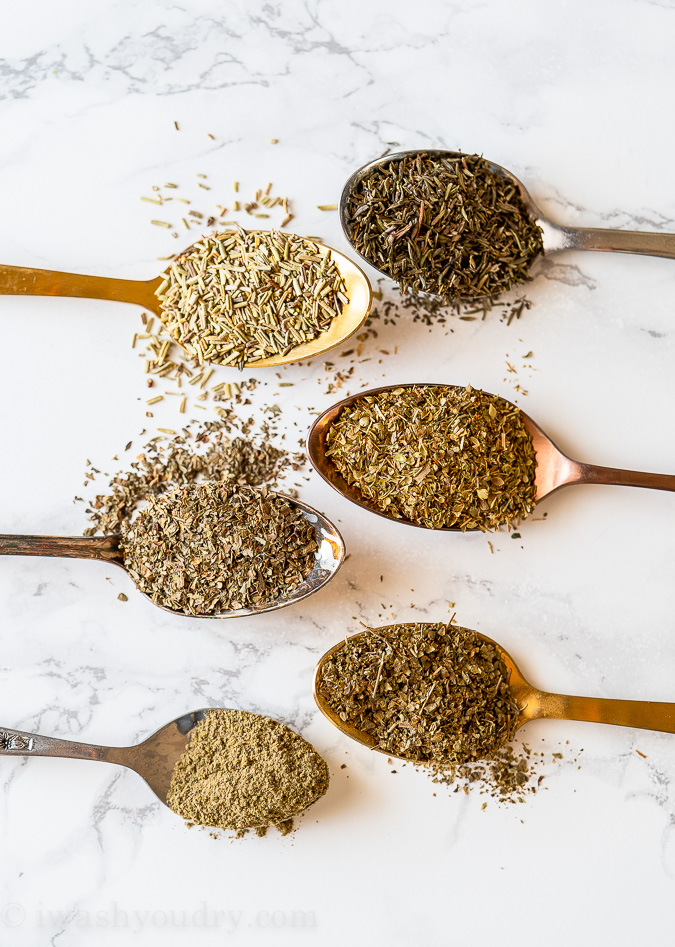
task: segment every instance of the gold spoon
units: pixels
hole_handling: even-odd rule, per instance
[[[205,708],[183,715],[162,727],[140,744],[126,747],[111,747],[87,744],[0,727],[0,756],[51,757],[91,760],[117,764],[133,770],[140,775],[163,804],[168,805],[167,799],[175,766],[188,745],[193,729],[215,708]]]
[[[306,579],[291,593],[275,600],[256,606],[206,615],[186,616],[185,612],[157,605],[172,614],[194,618],[233,618],[269,612],[298,602],[322,588],[338,571],[345,557],[345,544],[337,528],[323,515],[308,505],[281,493],[275,493],[299,510],[312,527],[318,548],[314,565]],[[0,535],[0,555],[11,555],[44,556],[99,560],[116,565],[126,570],[118,536],[88,537],[67,537],[16,535]],[[151,602],[150,596],[141,592]]]
[[[675,491],[675,475],[647,473],[582,463],[573,460],[564,454],[530,417],[518,408],[524,424],[532,439],[536,457],[535,486],[537,503],[555,491],[569,485],[590,483],[629,486]],[[458,386],[407,383],[370,389],[345,399],[334,405],[317,418],[309,432],[307,444],[307,451],[314,468],[336,491],[361,507],[388,519],[422,528],[430,528],[403,518],[394,517],[378,508],[374,502],[364,497],[355,485],[349,485],[326,454],[328,429],[337,421],[342,410],[360,399],[397,388],[418,387],[443,387],[452,388]],[[458,527],[442,527],[441,529],[455,531]],[[502,398],[501,402],[516,407]]]
[[[544,253],[548,255],[565,250],[586,250],[611,251],[675,259],[675,234],[596,228],[569,227],[558,224],[547,217],[535,203],[523,184],[509,171],[500,165],[487,161],[489,167],[495,174],[505,178],[517,187],[529,212],[542,231]],[[454,158],[463,157],[462,153],[437,149],[417,149],[386,155],[368,163],[353,173],[344,186],[339,205],[340,220],[346,237],[354,250],[358,253],[351,240],[351,223],[348,207],[352,191],[372,170],[408,156],[423,154],[441,158]],[[362,259],[370,265],[375,266],[373,262],[359,253]],[[383,275],[390,279],[389,274],[375,267]]]
[[[0,295],[27,295],[72,297],[100,299],[136,304],[158,316],[163,312],[155,293],[165,278],[165,274],[147,281],[141,281],[92,276],[5,265],[0,265]],[[372,292],[368,279],[358,265],[339,252],[327,246],[317,243],[317,252],[324,257],[330,254],[345,283],[348,302],[326,330],[310,341],[299,345],[286,354],[244,362],[247,367],[271,367],[311,358],[321,354],[342,343],[361,327],[367,316],[372,302]]]
[[[564,695],[543,691],[528,683],[511,657],[501,646],[486,636],[477,633],[479,638],[494,645],[507,669],[509,689],[521,711],[514,729],[519,728],[530,721],[539,718],[585,721],[675,733],[675,703],[595,698]],[[385,749],[378,749],[376,738],[341,720],[337,713],[321,694],[321,675],[328,660],[345,646],[345,642],[341,641],[322,656],[317,665],[314,677],[313,690],[315,700],[320,710],[328,720],[342,732],[366,747],[377,750],[390,757],[396,755]],[[350,641],[367,633],[362,632],[350,637]],[[373,631],[386,632],[387,626]]]

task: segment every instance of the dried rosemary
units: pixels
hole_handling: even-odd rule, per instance
[[[470,387],[422,385],[389,389],[360,399],[345,407],[328,431],[326,453],[344,479],[387,515],[427,527],[492,530],[530,514],[535,504],[535,450],[518,408],[499,397]]]
[[[198,363],[210,362],[241,367],[248,362],[276,355],[283,355],[325,331],[348,301],[345,285],[330,254],[321,252],[316,243],[298,236],[274,231],[269,232],[234,230],[205,236],[172,263],[156,293],[162,308],[161,319],[171,337]]]
[[[376,267],[398,282],[401,292],[430,293],[449,301],[468,298],[497,297],[517,284],[530,279],[529,270],[534,261],[543,251],[541,231],[525,205],[516,186],[507,178],[494,172],[482,157],[470,155],[440,157],[421,153],[392,159],[374,168],[357,183],[349,198],[350,238],[355,249]]]
[[[329,772],[325,762],[308,742],[281,723],[262,715],[236,710],[212,710],[193,730],[187,747],[175,767],[166,803],[189,823],[240,832],[253,827],[262,836],[267,827],[274,825],[285,835],[293,828],[292,819],[325,794],[329,785]]]

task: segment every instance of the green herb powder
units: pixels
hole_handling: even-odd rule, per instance
[[[167,799],[168,806],[189,823],[240,832],[253,827],[261,835],[268,826],[276,826],[284,835],[293,828],[292,819],[325,794],[330,783],[327,764],[308,742],[281,723],[262,715],[236,710],[213,710],[193,729],[188,745],[175,767]]]

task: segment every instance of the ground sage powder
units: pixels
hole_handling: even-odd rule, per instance
[[[325,794],[329,785],[328,765],[309,743],[283,724],[266,716],[238,710],[212,710],[193,730],[188,745],[175,767],[167,799],[168,806],[189,823],[240,832],[253,827],[261,835],[268,826],[277,826],[284,835],[292,828],[292,819]]]

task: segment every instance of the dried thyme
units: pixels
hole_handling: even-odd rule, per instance
[[[534,507],[536,493],[535,478],[536,459],[533,444],[518,408],[499,397],[470,387],[422,385],[389,389],[360,399],[345,407],[328,430],[326,454],[347,482],[357,487],[362,496],[388,515],[431,528],[494,529],[528,515]]]
[[[207,235],[174,261],[156,292],[162,308],[161,318],[168,333],[198,363],[210,362],[241,367],[247,362],[287,353],[325,331],[348,300],[344,283],[332,258],[310,240],[276,231],[247,233],[237,230]]]
[[[333,654],[323,667],[318,683],[319,693],[341,719],[371,737],[377,748],[410,761],[442,767],[489,759],[512,738],[520,711],[509,690],[507,669],[496,646],[465,627],[437,624],[399,624],[367,631],[346,640],[344,647]]]
[[[175,767],[166,803],[188,823],[241,832],[253,827],[261,836],[269,826],[276,826],[284,835],[293,828],[292,819],[325,794],[330,783],[327,764],[308,742],[281,723],[262,715],[236,710],[212,710],[193,730],[187,747]]]
[[[226,482],[192,485],[152,498],[133,521],[122,525],[120,545],[127,570],[139,589],[149,595],[155,604],[190,615],[214,615],[228,610],[256,609],[286,596],[296,589],[312,570],[318,547],[312,526],[297,508],[280,496]]]
[[[350,239],[355,249],[371,263],[397,282],[402,292],[429,293],[447,300],[500,296],[516,284],[529,280],[530,266],[543,251],[541,231],[525,205],[515,184],[491,169],[489,163],[477,155],[439,156],[417,153],[393,159],[374,168],[357,183],[349,198]]]

